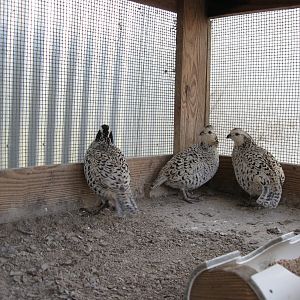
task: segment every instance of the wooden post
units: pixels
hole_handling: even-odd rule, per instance
[[[209,52],[209,20],[206,15],[204,0],[178,0],[178,7],[177,34],[176,73],[175,108],[174,145],[174,151],[175,153],[184,149],[199,140],[199,134],[203,126],[207,123],[208,111],[208,99],[209,91],[207,87],[208,78]]]

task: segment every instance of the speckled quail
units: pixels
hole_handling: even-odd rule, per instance
[[[218,140],[213,128],[211,125],[207,125],[200,133],[200,143],[192,145],[192,146],[172,157],[161,170],[157,178],[153,183],[152,190],[163,184],[182,191],[185,201],[190,202],[196,198],[189,192],[200,187],[212,178],[217,171],[219,164],[219,157],[217,148],[218,146]]]
[[[110,200],[115,206],[119,216],[124,216],[129,213],[133,213],[137,211],[137,206],[132,193],[130,185],[130,175],[128,165],[124,156],[120,149],[113,144],[113,136],[108,125],[102,125],[101,129],[98,132],[95,139],[89,147],[86,153],[84,161],[84,173],[89,186],[101,199],[101,204],[98,210],[99,211],[108,205]]]
[[[263,207],[276,208],[281,199],[282,187],[285,177],[282,167],[272,154],[257,145],[249,134],[241,129],[237,128],[234,128],[227,137],[234,141],[234,146],[232,154],[232,161],[236,178],[241,187],[252,197],[258,197],[256,203]]]

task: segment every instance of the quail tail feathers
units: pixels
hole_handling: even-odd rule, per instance
[[[167,181],[169,179],[165,176],[159,176],[153,183],[151,189],[152,190],[157,188]]]
[[[115,202],[117,213],[119,217],[123,217],[129,214],[131,214],[137,212],[138,210],[135,200],[132,193],[131,189],[130,188],[125,192],[121,192],[121,191],[117,193]]]
[[[274,184],[270,185],[263,185],[262,188],[262,192],[258,199],[256,200],[257,204],[264,206],[262,207],[271,208],[276,208],[278,205],[280,201],[282,193],[282,186],[279,184],[276,185]]]

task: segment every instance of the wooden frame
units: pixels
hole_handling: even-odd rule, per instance
[[[300,6],[300,1],[248,0],[231,0],[227,1],[215,0],[210,1],[200,0],[131,0],[178,13],[176,67],[176,73],[174,147],[174,153],[179,151],[198,141],[200,129],[207,123],[209,116],[209,88],[210,26],[209,17],[213,17],[230,14]],[[72,164],[16,169],[0,170],[0,224],[26,217],[75,208],[81,205],[88,205],[95,202],[95,195],[91,193],[84,178],[82,164]],[[132,176],[132,182],[136,193],[143,196],[154,178],[170,156],[159,156],[144,158],[133,158],[128,160]],[[209,184],[213,188],[228,192],[241,192],[236,182],[230,157],[221,157],[219,170],[216,176]],[[283,165],[286,175],[286,182],[284,186],[284,194],[288,200],[295,199],[295,204],[300,205],[300,166],[292,165]]]
[[[300,3],[299,0],[205,0],[206,10],[206,17],[217,17],[245,13],[264,11],[278,9],[286,9],[300,7]],[[174,12],[180,12],[179,4],[180,0],[131,0],[131,1],[142,4]],[[203,0],[194,1],[194,2],[199,2]],[[197,5],[197,3],[194,4]]]
[[[300,0],[229,0],[225,1],[221,0],[215,0],[211,1],[207,0],[207,17],[215,17],[226,16],[236,14],[248,13],[253,12],[258,12],[270,10],[280,9],[284,9],[300,7]]]
[[[54,212],[74,209],[79,207],[94,206],[96,202],[96,197],[89,188],[84,177],[83,169],[83,165],[79,163],[76,164],[44,166],[16,169],[9,169],[0,171],[0,224],[16,220],[22,218],[30,217]],[[136,195],[143,196],[147,193],[150,185],[161,168],[170,158],[170,156],[155,156],[157,157],[135,158],[127,159],[131,173],[131,181],[133,189]]]
[[[171,11],[173,12],[177,12],[177,0],[130,0],[133,2],[150,6],[165,10]]]

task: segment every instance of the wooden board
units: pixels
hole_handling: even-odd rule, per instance
[[[218,190],[224,192],[242,195],[247,195],[239,186],[235,178],[234,172],[232,164],[231,157],[221,156],[219,169],[217,173],[214,178],[210,181],[208,185],[213,189]],[[285,174],[286,178],[285,182],[283,186],[283,202],[293,205],[300,206],[300,165],[282,164]]]
[[[225,1],[221,0],[214,0],[212,1],[207,1],[207,16],[212,17],[217,17],[230,15],[235,14],[248,13],[252,12],[265,11],[269,10],[291,8],[300,7],[300,1],[298,0],[238,0],[229,0]]]
[[[0,223],[12,221],[22,218],[30,217],[58,211],[68,210],[95,203],[95,196],[90,190],[85,181],[82,164],[69,164],[67,165],[61,165],[45,166],[17,169],[11,169],[0,171]],[[161,168],[171,156],[158,156],[156,157],[136,158],[128,159],[132,180],[132,187],[136,194],[143,195],[145,187],[149,186]]]
[[[226,16],[236,14],[255,12],[271,10],[278,9],[284,9],[300,7],[299,0],[225,0],[205,0],[207,8],[205,14],[209,17],[215,17]],[[178,4],[181,0],[131,0],[131,1],[142,4],[166,10],[174,12],[178,12]],[[196,0],[191,2],[197,2]]]
[[[199,140],[199,135],[201,130],[205,124],[206,120],[208,106],[207,105],[207,82],[208,54],[209,22],[206,16],[205,5],[205,0],[194,1],[192,0],[178,0],[177,42],[176,65],[175,111],[174,148],[175,153],[184,149]]]
[[[97,203],[95,196],[90,190],[87,185],[83,173],[83,168],[82,164],[70,164],[17,169],[11,169],[0,171],[0,223],[3,223],[16,220],[23,218],[36,216],[59,211],[70,210],[83,206],[92,206]],[[131,172],[133,190],[138,197],[149,196],[149,188],[151,184],[164,164],[169,160],[171,156],[160,156],[156,157],[136,158],[128,159],[128,161]],[[230,193],[243,193],[235,179],[230,157],[221,157],[219,170],[215,177],[210,181],[209,186],[213,189]],[[283,195],[286,203],[300,207],[300,166],[283,164],[283,166],[286,176]],[[174,190],[166,189],[157,190],[154,196],[158,196],[158,193],[172,193]]]
[[[202,273],[193,281],[190,295],[189,300],[224,300],[222,299],[238,300],[242,299],[247,300],[258,300],[258,298],[247,282],[238,275],[234,273],[216,269],[209,271],[205,271]]]
[[[154,7],[161,9],[166,10],[173,12],[176,12],[177,10],[177,0],[131,0],[131,1],[142,4]]]

